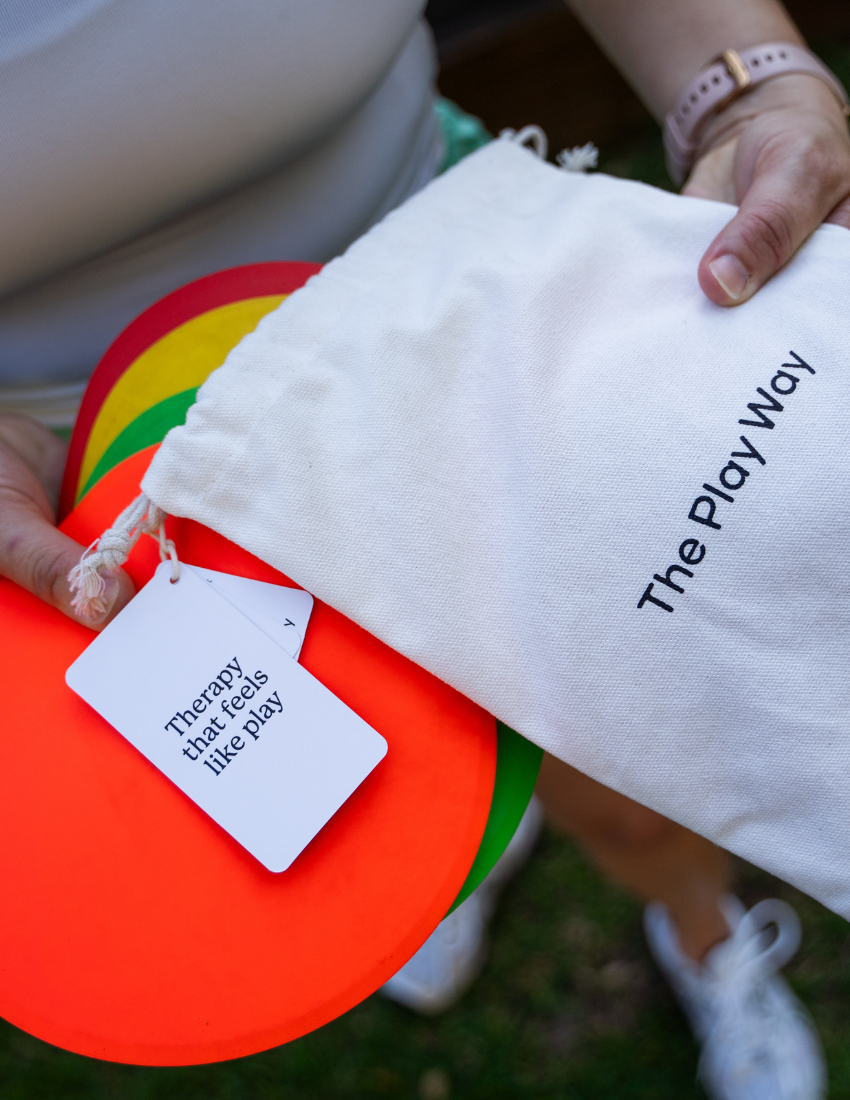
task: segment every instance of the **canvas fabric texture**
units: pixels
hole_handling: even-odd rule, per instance
[[[730,206],[668,194],[636,183],[559,171],[508,139],[474,153],[391,214],[261,322],[202,388],[184,426],[171,431],[147,473],[142,489],[163,509],[204,523],[251,551],[562,760],[771,871],[850,918],[850,580],[846,566],[850,518],[850,310],[850,232],[826,225],[752,301],[732,311],[713,306],[697,287],[696,268],[702,251],[734,212]]]

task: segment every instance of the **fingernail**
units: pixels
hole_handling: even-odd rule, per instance
[[[740,300],[746,290],[750,275],[738,258],[730,254],[725,254],[712,261],[709,265],[709,269],[716,280],[729,297],[734,301]]]
[[[118,580],[114,574],[104,573],[102,577],[104,584],[104,588],[96,603],[90,607],[87,613],[81,616],[89,627],[99,627],[110,614],[119,595],[120,587]]]

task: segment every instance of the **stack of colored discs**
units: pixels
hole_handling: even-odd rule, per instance
[[[0,912],[0,1014],[46,1040],[92,1056],[149,1064],[181,1064],[237,1057],[279,1044],[323,1024],[370,994],[411,956],[442,917],[481,881],[508,843],[532,792],[541,752],[449,688],[317,600],[300,662],[388,739],[389,754],[287,871],[276,876],[262,867],[64,685],[64,671],[90,640],[90,633],[6,581],[0,583],[0,611],[5,627],[0,648],[13,697],[5,714],[6,766],[0,778],[0,821],[10,842],[0,853],[0,869],[9,902]],[[137,494],[140,479],[165,432],[182,422],[199,386],[246,333],[318,269],[308,264],[265,264],[223,272],[180,289],[145,312],[113,343],[91,380],[73,436],[63,492],[64,530],[83,544],[89,544]],[[169,532],[186,562],[282,584],[293,583],[228,540],[190,521],[169,519]],[[137,586],[146,582],[159,560],[154,540],[143,539],[126,566]]]

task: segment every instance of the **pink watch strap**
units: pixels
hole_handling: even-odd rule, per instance
[[[697,147],[697,137],[702,126],[711,114],[718,111],[750,88],[774,77],[790,73],[803,73],[817,77],[830,87],[847,113],[850,106],[846,90],[831,71],[807,49],[781,42],[762,45],[738,52],[728,49],[708,67],[700,72],[684,89],[678,101],[665,118],[664,141],[668,170],[675,183],[681,185],[689,173]]]

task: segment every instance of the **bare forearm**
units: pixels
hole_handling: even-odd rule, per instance
[[[566,0],[569,6],[628,79],[657,119],[662,120],[685,83],[718,54],[727,48],[742,49],[774,40],[803,44],[802,37],[785,10],[776,0]]]
[[[850,145],[843,94],[833,81],[806,73],[788,72],[758,83],[703,120],[693,136],[695,159],[684,187],[685,194],[737,204],[740,209],[709,246],[700,261],[698,275],[702,289],[715,304],[726,306],[743,304],[790,259],[813,231],[825,220],[850,228]],[[806,43],[778,0],[566,0],[661,122],[686,84],[725,49],[743,50],[769,42]]]

